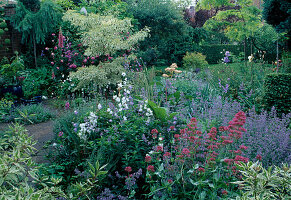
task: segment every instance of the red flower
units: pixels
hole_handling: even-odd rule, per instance
[[[222,190],[222,194],[225,195],[229,194],[228,193],[226,190]]]
[[[259,154],[257,154],[256,159],[261,161],[262,160],[262,156]]]
[[[182,153],[186,155],[189,155],[190,152],[188,148],[183,148]]]
[[[171,157],[171,153],[167,152],[164,152],[166,153],[162,156],[165,157]]]
[[[151,163],[151,158],[152,160],[151,156],[146,156],[145,159],[145,161],[149,163],[150,161]]]
[[[174,137],[175,138],[177,139],[181,136],[179,134],[175,134]]]
[[[174,180],[170,179],[169,178],[168,183],[172,184],[170,183],[173,183],[173,181]]]
[[[244,145],[242,145],[241,144],[240,149],[244,150],[248,149],[248,147]]]
[[[132,172],[132,168],[130,166],[126,166],[128,167],[125,167],[125,171],[129,172],[128,173]]]
[[[173,130],[176,128],[174,126],[170,126],[170,129]]]
[[[198,170],[200,172],[205,172],[205,169],[201,167],[199,167]]]
[[[152,129],[151,131],[151,135],[152,134],[156,133],[157,135],[158,131],[157,129]]]
[[[151,172],[155,172],[154,166],[150,165],[147,167],[147,170]]]
[[[58,135],[60,137],[64,134],[61,130]]]
[[[157,146],[156,151],[158,152],[162,152],[163,151],[163,147],[161,146]]]
[[[241,161],[246,163],[250,160],[248,158],[238,155],[236,155],[234,160],[237,161]]]

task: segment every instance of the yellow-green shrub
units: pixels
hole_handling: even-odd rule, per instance
[[[194,70],[198,68],[201,69],[205,68],[208,64],[209,63],[205,60],[206,58],[207,57],[200,53],[194,52],[191,53],[187,52],[185,56],[183,58],[183,68],[185,69],[189,69],[189,70],[193,69]]]

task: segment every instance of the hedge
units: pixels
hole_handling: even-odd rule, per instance
[[[204,45],[200,46],[200,48],[199,52],[206,56],[206,61],[210,64],[214,64],[221,63],[222,61],[221,59],[224,57],[224,52],[226,51],[230,51],[231,53],[231,55],[235,55],[238,56],[240,52],[244,52],[244,45],[231,45],[223,44],[219,44],[217,45]],[[249,46],[248,46],[246,50],[247,50],[247,56],[251,54],[251,50]],[[221,53],[222,51],[223,53]]]
[[[274,74],[269,74],[265,77],[264,86],[265,95],[264,96],[264,100],[266,109],[269,110],[274,106],[279,114],[285,113],[286,114],[291,112],[291,73],[272,73]]]

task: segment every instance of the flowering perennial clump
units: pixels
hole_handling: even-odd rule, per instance
[[[243,127],[246,121],[246,114],[240,110],[229,123],[227,126],[222,126],[217,129],[216,127],[212,127],[207,133],[202,133],[197,126],[197,118],[192,118],[185,128],[181,128],[179,132],[174,131],[174,129],[169,129],[174,132],[173,135],[172,142],[163,147],[159,144],[155,147],[154,152],[150,152],[145,158],[146,163],[148,163],[147,170],[147,180],[151,184],[154,179],[155,185],[153,188],[157,189],[157,187],[169,196],[178,195],[179,187],[189,188],[189,195],[195,191],[195,186],[198,186],[194,180],[204,181],[212,188],[216,189],[217,195],[227,195],[226,185],[232,181],[242,178],[239,172],[236,168],[235,163],[248,162],[248,158],[244,156],[244,151],[249,148],[243,144],[236,148],[235,143],[242,138],[242,134],[247,130]],[[213,176],[219,176],[219,179],[226,188],[217,188],[214,185],[218,183],[213,182]],[[154,134],[158,134],[155,128],[151,133]],[[201,188],[198,187],[196,192],[198,193]],[[152,191],[153,196],[158,194]],[[166,190],[169,186],[172,190]],[[221,189],[225,192],[221,193]]]

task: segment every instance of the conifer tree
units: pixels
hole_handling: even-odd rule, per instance
[[[37,62],[36,58],[37,54],[36,45],[39,44],[44,43],[47,35],[57,27],[61,20],[61,14],[60,10],[57,5],[52,2],[47,0],[41,2],[39,10],[35,11],[31,11],[32,8],[35,9],[37,4],[26,4],[33,7],[28,8],[19,0],[16,9],[16,13],[10,19],[13,25],[22,35],[22,42],[25,44],[31,44],[33,45],[35,61],[35,65],[37,68]]]

